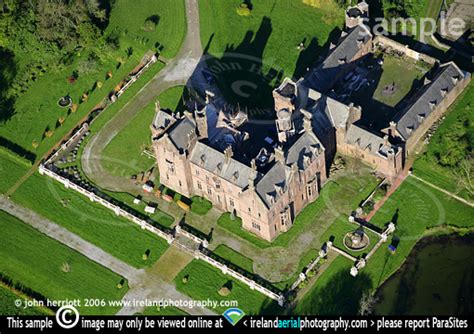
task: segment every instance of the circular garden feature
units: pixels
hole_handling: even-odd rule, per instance
[[[344,241],[343,241],[346,248],[353,251],[361,251],[367,248],[370,242],[368,235],[365,233],[360,229],[359,229],[352,232],[347,233],[344,237]]]
[[[67,108],[71,106],[73,101],[72,102],[72,98],[69,96],[68,95],[61,97],[58,101],[58,106],[62,107],[63,108]]]

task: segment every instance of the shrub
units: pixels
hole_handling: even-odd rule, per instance
[[[206,214],[212,207],[212,203],[206,199],[198,196],[195,196],[191,198],[192,203],[191,206],[191,210],[192,212],[197,214],[202,215]]]
[[[243,16],[249,16],[251,13],[251,11],[247,4],[243,3],[238,7],[237,7],[236,11],[238,15]]]
[[[231,292],[231,291],[228,287],[224,286],[223,287],[222,286],[218,292],[219,295],[224,297],[229,295]]]
[[[70,108],[70,112],[73,113],[75,113],[77,111],[78,105],[74,103],[73,103]]]

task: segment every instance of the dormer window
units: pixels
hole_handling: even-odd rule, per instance
[[[432,101],[431,102],[430,100],[429,105],[432,110],[435,109],[436,105],[437,105],[437,101],[435,100]]]
[[[418,114],[417,117],[419,123],[423,122],[423,121],[425,118],[425,114]]]
[[[407,125],[406,130],[409,135],[413,132],[414,126],[408,126]]]
[[[370,142],[365,148],[365,150],[370,151],[372,150],[372,145]]]
[[[459,76],[453,76],[452,79],[453,84],[456,85],[457,84],[459,80]]]
[[[441,89],[441,93],[442,97],[445,97],[446,96],[448,92],[448,88],[443,88],[445,89]]]
[[[219,162],[216,167],[217,171],[220,172],[222,171],[222,162]]]
[[[360,138],[357,138],[354,143],[359,146],[360,146],[361,140]]]
[[[233,176],[234,181],[238,179],[239,175],[239,173],[240,172],[236,171],[234,172],[232,178]]]
[[[206,155],[204,154],[202,154],[200,158],[201,165],[203,165],[205,163],[206,159]]]
[[[343,57],[345,58],[341,58],[338,60],[339,64],[345,64],[347,61],[347,57]]]

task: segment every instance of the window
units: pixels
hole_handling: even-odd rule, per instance
[[[260,231],[260,225],[253,221],[252,224],[252,228],[256,230]]]
[[[230,206],[234,207],[234,202],[232,198],[230,198],[229,201]]]
[[[202,185],[200,181],[197,181],[197,186],[199,190],[202,190]]]
[[[169,180],[169,176],[170,175],[166,174],[166,179]]]
[[[172,173],[176,172],[175,171],[174,164],[173,162],[166,159],[165,161],[167,166],[168,171]]]
[[[217,195],[217,199],[220,204],[221,200],[220,195]]]
[[[182,182],[180,181],[178,181],[179,187],[182,187]]]
[[[199,175],[199,170],[196,169],[195,173],[197,174],[195,175]]]
[[[209,195],[212,195],[212,189],[208,187],[207,192]]]
[[[259,211],[258,216],[260,219],[261,217],[261,213]]]
[[[209,182],[209,176],[206,176],[206,182]]]
[[[248,210],[249,214],[251,212],[251,208],[249,206]]]

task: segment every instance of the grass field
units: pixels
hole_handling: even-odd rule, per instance
[[[45,315],[49,313],[44,309],[33,307],[29,307],[25,308],[21,307],[15,307],[15,300],[20,299],[24,302],[21,304],[25,305],[25,297],[20,295],[6,287],[0,284],[0,315],[5,316],[7,315],[11,316],[16,315],[24,316],[39,315]]]
[[[154,265],[147,270],[150,272],[160,276],[164,280],[168,282],[172,282],[177,275],[193,260],[193,256],[188,253],[177,247],[171,246],[167,250]]]
[[[239,267],[249,272],[249,273],[253,273],[253,260],[243,255],[223,244],[216,247],[213,251],[215,254],[221,257]]]
[[[370,260],[367,270],[373,280],[373,288],[377,287],[386,279],[395,272],[404,261],[413,247],[427,229],[445,224],[460,227],[473,226],[474,209],[469,207],[446,195],[412,178],[408,178],[402,185],[388,200],[370,222],[381,227],[390,221],[396,220],[396,230],[394,235],[398,241],[397,252],[392,256],[384,246]],[[398,209],[398,217],[395,215]]]
[[[331,1],[325,1],[324,7],[316,8],[305,4],[301,1],[285,1],[263,0],[252,2],[252,10],[250,16],[239,16],[236,12],[237,7],[241,4],[241,0],[222,1],[218,0],[199,1],[201,32],[201,41],[204,48],[208,46],[208,54],[214,56],[207,60],[209,64],[219,66],[218,63],[239,64],[237,70],[212,70],[216,76],[219,87],[229,103],[237,102],[250,108],[266,108],[272,106],[271,89],[285,76],[298,78],[306,72],[306,68],[312,65],[325,50],[323,46],[327,43],[330,35],[343,26],[344,12]],[[250,84],[242,86],[243,94],[235,86],[242,80]],[[306,50],[301,51],[296,47],[303,42]],[[259,67],[263,67],[263,71],[256,71]],[[332,39],[338,38],[334,33]]]
[[[95,203],[90,202],[87,198],[71,190],[67,190],[57,182],[35,173],[13,195],[13,200],[37,212],[41,215],[64,227],[121,260],[139,268],[152,265],[168,247],[167,242],[151,233],[143,230],[135,224],[121,217],[117,217],[112,211]],[[150,255],[147,261],[142,260],[142,255],[150,249]],[[66,200],[67,204],[63,205]]]
[[[413,170],[416,175],[444,189],[457,194],[467,199],[472,199],[474,195],[469,193],[463,185],[458,183],[461,178],[454,173],[459,171],[459,167],[452,167],[453,162],[458,165],[462,160],[466,160],[472,165],[474,161],[462,157],[472,154],[472,143],[474,136],[474,131],[473,127],[474,119],[474,114],[472,111],[472,104],[474,100],[474,85],[471,83],[466,90],[450,108],[446,116],[433,136],[425,151],[414,163]]]
[[[184,0],[162,0],[158,1],[138,0],[119,0],[113,5],[108,28],[109,31],[119,31],[121,36],[121,43],[125,46],[130,46],[144,50],[156,48],[157,43],[163,47],[160,51],[164,57],[173,57],[178,51],[185,36],[186,30],[186,21]],[[144,30],[144,22],[148,18],[158,21],[156,28],[149,31]]]
[[[233,279],[229,276],[223,274],[217,269],[204,262],[197,260],[193,260],[175,279],[176,286],[178,290],[186,294],[196,300],[203,300],[208,299],[220,301],[225,301],[236,300],[239,308],[247,314],[259,314],[275,308],[273,301],[256,291],[251,289],[242,283]],[[231,286],[231,292],[228,296],[224,297],[217,293],[224,285]],[[219,313],[225,311],[228,307],[218,306],[215,311]],[[183,277],[188,276],[188,282],[183,284]]]
[[[380,248],[370,259],[367,266],[358,274],[357,281],[361,283],[360,293],[336,296],[332,299],[322,291],[332,291],[334,284],[334,289],[344,291],[343,283],[354,287],[354,280],[349,274],[351,263],[346,259],[339,257],[331,264],[314,286],[303,299],[295,311],[305,313],[324,312],[324,305],[327,305],[327,312],[335,314],[341,314],[336,312],[340,306],[342,310],[346,309],[348,313],[355,314],[358,309],[358,303],[363,291],[373,291],[378,287],[401,266],[416,243],[430,227],[446,225],[465,227],[473,225],[472,217],[474,213],[473,209],[432,188],[426,186],[415,179],[409,177],[387,201],[370,222],[381,228],[392,220],[396,225],[396,229],[391,240]],[[395,254],[390,253],[386,247],[391,244],[398,246]],[[339,305],[338,298],[342,298],[343,305]],[[334,304],[337,308],[333,308]]]
[[[123,130],[119,132],[105,148],[101,157],[104,168],[115,175],[128,178],[131,176],[150,169],[155,165],[156,161],[141,153],[146,148],[150,148],[151,142],[151,132],[150,127],[155,114],[155,102],[152,102],[135,116]],[[159,95],[157,99],[160,103],[161,108],[166,109],[176,110],[181,101],[181,97],[184,91],[184,87],[178,86],[170,89]]]
[[[144,210],[148,202],[142,200],[140,204],[134,204],[133,200],[137,197],[128,193],[120,193],[107,191],[105,192],[113,198],[123,203],[136,210],[142,214],[149,217],[160,225],[166,227],[171,227],[175,221],[173,217],[163,211],[162,212],[158,206],[154,214],[145,213]]]
[[[106,34],[116,31],[120,37],[120,47],[117,51],[109,53],[96,68],[88,68],[85,74],[80,74],[77,80],[72,84],[68,83],[67,78],[88,58],[88,52],[84,52],[75,54],[75,62],[61,70],[51,70],[30,86],[28,90],[17,99],[14,107],[15,113],[11,119],[0,127],[0,135],[40,157],[55,143],[76,123],[101,100],[133,69],[148,50],[156,50],[155,43],[163,45],[162,53],[166,58],[175,55],[184,37],[186,30],[184,4],[184,0],[163,0],[158,2],[122,0],[114,4]],[[80,105],[75,113],[68,114],[67,109],[60,108],[57,104],[58,99],[66,94],[70,95],[74,103],[79,103],[80,98],[85,92],[89,92],[88,100]],[[159,21],[155,30],[147,32],[142,29],[145,19],[154,15],[159,16]],[[28,58],[29,54],[16,54],[14,59],[20,62]],[[47,128],[54,131],[54,135],[49,138],[43,138],[43,134]],[[63,125],[56,129],[56,122],[61,117],[66,117]],[[102,88],[93,90],[94,84],[100,80],[103,84]],[[39,143],[39,147],[35,149],[31,146],[34,139]],[[133,49],[132,55],[128,58],[126,51],[129,47]],[[107,71],[112,71],[113,77],[106,80]],[[117,69],[119,61],[123,64]]]
[[[10,153],[7,151],[0,149],[0,193],[5,193],[21,176],[27,172],[31,165],[20,159],[15,155]]]
[[[0,250],[1,272],[52,300],[77,299],[81,300],[82,305],[79,309],[82,314],[113,314],[119,309],[112,307],[85,307],[83,299],[88,298],[96,298],[108,300],[116,300],[121,299],[127,290],[126,284],[122,289],[118,289],[117,285],[123,278],[63,245],[43,235],[10,215],[0,211],[0,238],[2,246]],[[69,264],[69,272],[64,271],[64,264]]]

